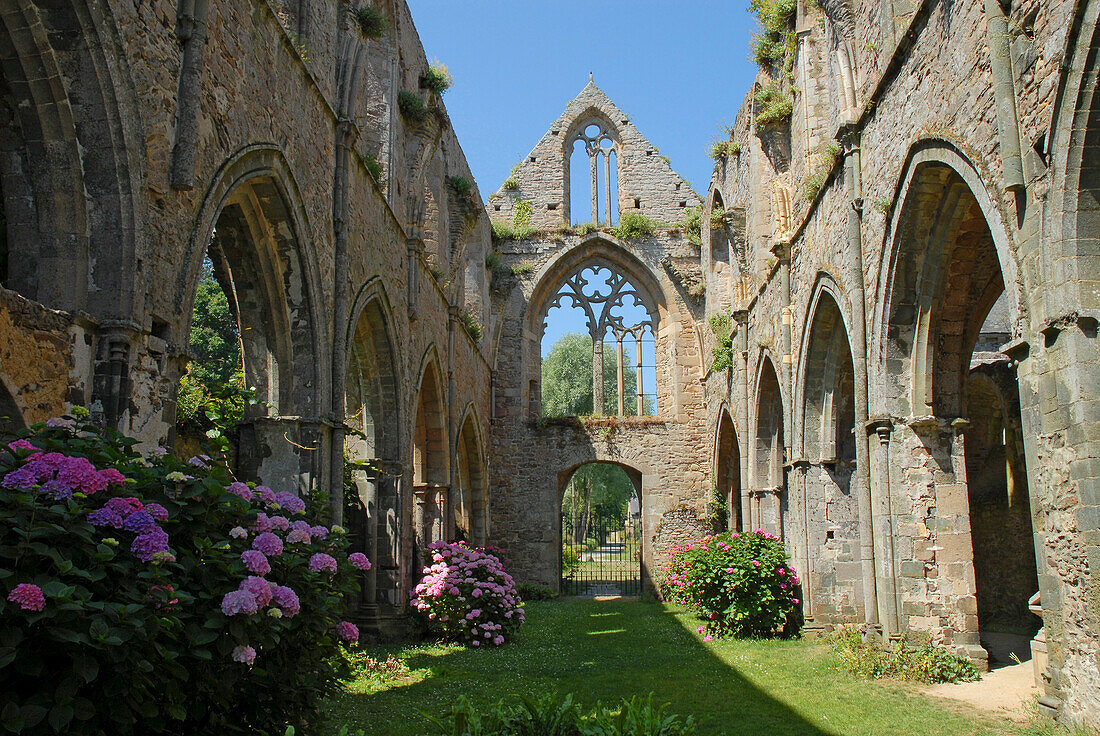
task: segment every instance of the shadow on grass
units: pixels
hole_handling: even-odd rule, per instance
[[[656,603],[562,599],[528,605],[528,622],[514,642],[493,650],[419,647],[407,653],[406,664],[423,679],[370,694],[345,694],[333,700],[327,709],[336,729],[345,724],[374,735],[417,736],[436,732],[422,713],[439,716],[462,694],[476,704],[487,704],[503,698],[552,692],[569,693],[586,708],[601,702],[614,705],[625,698],[653,693],[655,702],[669,704],[669,712],[695,717],[701,735],[767,734],[771,736],[834,736],[763,690],[715,654],[669,610]]]

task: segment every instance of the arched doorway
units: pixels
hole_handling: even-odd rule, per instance
[[[563,595],[586,596],[619,595],[640,595],[642,582],[642,558],[641,473],[626,466],[605,462],[589,462],[559,474],[562,520],[562,568],[561,591]]]
[[[786,507],[786,480],[783,419],[784,415],[783,402],[777,373],[770,358],[764,355],[759,370],[756,393],[754,442],[752,450],[752,499],[750,505],[750,528],[759,528],[782,537]]]
[[[421,556],[428,545],[445,537],[445,524],[444,511],[449,506],[446,419],[442,387],[438,365],[433,355],[426,362],[423,370],[417,399],[413,443],[413,488],[416,499],[416,520],[417,544]]]
[[[457,470],[456,475],[457,487],[451,495],[450,523],[452,528],[449,538],[465,540],[476,545],[484,545],[487,540],[488,489],[486,468],[475,414],[471,411],[466,417],[459,434],[456,454]]]
[[[735,427],[728,410],[723,409],[719,420],[716,444],[716,453],[714,464],[715,497],[724,501],[727,518],[719,520],[719,526],[735,531],[744,531],[746,527],[742,509],[743,497],[741,485],[740,449]]]
[[[1028,496],[1025,471],[1008,466],[1009,454],[1019,463],[1015,439],[1005,426],[1017,423],[1019,387],[1011,359],[999,350],[1010,341],[1019,313],[1017,292],[1005,290],[1005,283],[1015,284],[1015,261],[1001,225],[982,185],[965,161],[951,149],[931,145],[917,152],[904,188],[891,259],[884,264],[884,293],[880,317],[877,368],[881,377],[879,413],[902,418],[889,437],[888,483],[905,485],[891,496],[902,504],[894,513],[929,528],[929,542],[897,558],[903,628],[928,628],[931,635],[949,637],[961,652],[995,666],[1031,656],[1027,641],[1040,622],[1022,614],[1036,589],[1031,514],[1020,505]]]
[[[402,581],[401,532],[404,525],[401,500],[401,464],[398,403],[392,346],[384,304],[380,296],[373,296],[361,310],[352,336],[346,383],[345,422],[349,429],[345,441],[344,517],[356,550],[364,552],[372,562],[372,568],[363,573],[361,600],[365,618],[392,613],[400,609],[404,602],[400,595]]]

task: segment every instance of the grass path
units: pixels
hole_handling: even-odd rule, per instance
[[[334,698],[327,709],[336,727],[345,724],[369,734],[411,736],[433,733],[420,711],[438,713],[462,694],[476,702],[490,702],[512,695],[567,691],[586,706],[654,692],[656,701],[670,703],[670,711],[695,716],[701,736],[760,734],[770,736],[890,736],[913,733],[928,736],[1030,735],[1035,729],[918,694],[916,688],[898,683],[861,681],[836,667],[826,647],[809,642],[702,642],[694,617],[673,606],[634,602],[601,602],[565,599],[527,605],[527,622],[516,641],[497,650],[473,650],[435,645],[380,647],[368,652],[378,660],[393,654],[407,663],[411,673],[399,677],[362,674],[348,685],[350,692]]]

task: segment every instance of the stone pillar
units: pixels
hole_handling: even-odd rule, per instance
[[[590,144],[587,148],[590,159],[591,185],[591,221],[594,223],[599,223],[598,214],[598,177],[597,173],[598,167],[598,149]]]
[[[644,387],[642,373],[642,353],[641,332],[636,334],[636,388],[637,401],[636,412],[639,417],[645,414],[643,389]]]
[[[799,498],[801,531],[798,536],[800,545],[795,558],[797,562],[796,570],[801,578],[802,590],[802,605],[806,628],[812,628],[813,608],[811,562],[810,544],[811,536],[809,527],[811,515],[809,509],[808,486],[806,476],[810,463],[803,458],[792,462],[792,477],[788,481],[791,486],[797,490],[797,494],[790,496]]]
[[[320,420],[309,420],[298,417],[251,417],[238,424],[237,473],[242,477],[267,485],[278,491],[290,491],[302,497],[316,488],[328,488],[324,476],[325,449],[332,436],[332,425]],[[331,472],[342,471],[342,467]]]
[[[617,410],[617,415],[621,417],[625,415],[625,396],[624,373],[624,364],[623,335],[616,333],[616,351],[617,373],[617,387],[618,393]]]
[[[604,408],[605,404],[603,374],[604,370],[603,335],[593,330],[592,334],[593,346],[592,363],[593,385],[593,415],[602,416],[605,412]]]
[[[611,174],[610,165],[610,152],[605,149],[602,153],[604,162],[605,180],[605,222],[610,225],[612,223],[611,194],[610,178]]]
[[[734,319],[737,323],[740,340],[740,350],[742,361],[742,398],[740,414],[743,418],[743,425],[740,429],[739,435],[742,439],[740,455],[740,475],[742,488],[741,492],[742,520],[743,527],[748,530],[753,528],[751,513],[751,497],[745,486],[751,482],[750,475],[750,453],[749,448],[750,434],[748,421],[749,411],[749,385],[748,324],[749,312],[745,310],[738,310],[733,313]]]
[[[891,637],[900,636],[903,626],[900,617],[901,606],[898,596],[897,576],[898,572],[895,551],[894,516],[890,470],[890,440],[894,425],[890,417],[882,416],[871,419],[867,424],[867,434],[877,436],[877,442],[873,442],[870,460],[874,529],[875,538],[881,541],[882,553],[878,566],[876,586],[881,593],[879,597],[880,618],[886,634]]]

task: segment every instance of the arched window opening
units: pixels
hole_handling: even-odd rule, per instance
[[[401,465],[398,432],[397,396],[392,347],[384,313],[376,298],[362,310],[352,337],[346,384],[345,422],[349,429],[345,442],[344,518],[355,550],[365,553],[372,562],[371,569],[362,573],[361,602],[365,619],[397,610],[403,602],[399,594],[401,577],[399,548],[401,523],[400,486]]]
[[[827,292],[822,292],[811,324],[807,358],[805,363],[803,396],[804,404],[804,454],[810,461],[834,464],[836,471],[847,471],[845,484],[845,491],[856,453],[854,398],[854,372],[849,340],[840,310],[832,296]]]
[[[488,494],[486,468],[473,416],[468,416],[460,433],[456,456],[458,489],[452,495],[452,508],[451,515],[453,528],[450,537],[456,540],[464,540],[481,546],[487,542],[487,520]]]
[[[544,416],[578,416],[590,414],[621,416],[654,415],[656,406],[656,383],[655,314],[632,283],[618,271],[607,265],[596,263],[578,268],[564,282],[552,299],[543,324],[541,409]]]
[[[194,291],[190,296],[191,318],[186,324],[193,361],[177,386],[174,439],[177,451],[195,454],[203,447],[225,451],[224,462],[243,479],[257,480],[299,491],[308,486],[310,461],[298,458],[292,464],[288,456],[297,454],[297,448],[283,436],[291,432],[295,441],[297,428],[279,425],[280,417],[315,417],[316,368],[313,322],[308,290],[302,270],[296,228],[281,189],[273,177],[261,176],[246,180],[226,199],[214,223]],[[286,452],[286,463],[266,460]],[[264,466],[270,469],[269,477],[259,477]]]
[[[413,443],[413,489],[417,500],[416,525],[419,548],[422,554],[428,545],[444,538],[446,533],[444,511],[449,506],[448,491],[447,443],[443,395],[439,375],[435,361],[430,361],[423,372],[417,404]]]
[[[757,389],[755,441],[753,448],[753,497],[750,511],[752,528],[761,528],[781,536],[783,531],[783,510],[786,482],[784,447],[783,405],[777,374],[770,359],[764,358]]]
[[[602,595],[639,595],[641,588],[642,519],[641,514],[641,474],[616,464],[593,462],[581,466],[563,475],[561,503],[562,518],[562,594],[567,595],[587,596]]]
[[[742,531],[746,530],[742,506],[741,470],[740,463],[740,449],[733,420],[727,411],[723,411],[719,423],[717,439],[717,449],[714,472],[715,496],[723,500],[725,507],[725,519],[719,518],[719,526],[734,531]]]
[[[565,149],[568,157],[569,181],[567,196],[570,202],[571,224],[617,224],[619,216],[618,169],[618,152],[613,134],[602,121],[594,120],[580,128],[572,140],[568,141]]]

